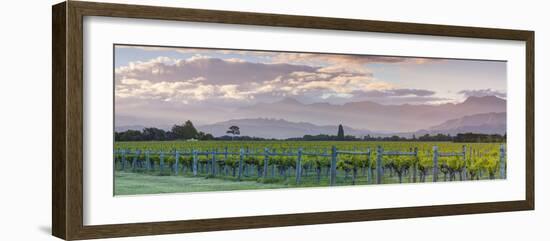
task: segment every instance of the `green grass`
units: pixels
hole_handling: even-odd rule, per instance
[[[286,178],[282,177],[263,179],[254,176],[250,177],[243,176],[242,180],[238,181],[236,177],[228,176],[220,176],[212,177],[208,174],[200,174],[195,177],[190,174],[182,175],[162,175],[159,173],[145,172],[115,171],[115,195],[128,195],[151,194],[201,192],[248,190],[290,188],[325,187],[329,187],[329,180],[327,176],[323,176],[318,184],[316,175],[304,175],[299,186],[296,182],[295,176],[291,175]],[[351,177],[345,178],[344,173],[340,171],[337,177],[336,186],[347,186],[352,185]],[[383,184],[397,184],[399,180],[397,176],[384,175]],[[356,181],[356,185],[375,185],[377,184],[367,182],[367,176],[358,175]],[[411,176],[403,176],[403,183],[411,183]],[[430,183],[433,176],[429,176],[425,183]],[[439,175],[440,182],[443,182],[443,175]],[[375,176],[371,180],[375,182]],[[486,175],[483,179],[487,179]],[[418,184],[420,184],[418,176]]]
[[[215,178],[176,176],[163,176],[143,174],[127,172],[117,172],[115,174],[115,195],[155,194],[166,193],[202,192],[215,191],[243,190],[258,189],[269,189],[284,188],[288,186],[284,184],[265,184],[254,181],[247,180],[243,181],[229,180]]]

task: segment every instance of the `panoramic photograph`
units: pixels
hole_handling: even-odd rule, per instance
[[[129,195],[229,191],[292,188],[323,188],[360,185],[428,185],[432,183],[449,183],[506,180],[506,102],[507,61],[301,52],[131,45],[115,44],[114,49],[114,148],[113,155],[114,195]]]

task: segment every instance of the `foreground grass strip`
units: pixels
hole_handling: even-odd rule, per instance
[[[289,186],[283,184],[266,184],[253,181],[230,181],[213,178],[174,176],[160,176],[143,174],[126,172],[115,172],[115,195],[155,194],[166,193],[204,192],[213,191],[245,190],[258,189],[268,189],[285,188]]]

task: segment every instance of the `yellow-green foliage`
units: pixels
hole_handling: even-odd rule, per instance
[[[423,151],[418,153],[418,160],[417,165],[418,169],[422,170],[426,170],[432,168],[433,168],[433,153]]]
[[[207,162],[211,161],[211,157],[207,157],[206,155],[200,155],[196,158],[198,158],[198,162],[201,163],[209,163]]]
[[[228,156],[228,157],[225,161],[226,165],[227,165],[234,168],[234,167],[238,167],[240,159],[238,158],[240,157],[232,156]]]
[[[337,162],[337,168],[340,169],[348,171],[354,169],[360,168],[364,165],[366,166],[367,159],[366,156],[357,155],[351,154],[345,154],[347,155],[342,155],[338,157],[339,159]]]
[[[164,162],[167,164],[171,164],[175,163],[175,156],[170,154],[165,154],[164,158]]]
[[[262,151],[266,148],[271,151],[275,149],[278,152],[285,150],[302,148],[306,152],[313,150],[330,153],[332,146],[336,146],[337,150],[365,150],[370,147],[374,161],[376,157],[376,147],[381,146],[384,150],[399,151],[410,151],[411,148],[417,147],[420,154],[427,151],[431,152],[433,146],[437,145],[440,152],[461,152],[463,143],[441,142],[389,142],[363,141],[359,142],[355,141],[268,141],[198,141],[194,142],[180,141],[149,141],[147,142],[115,142],[115,149],[126,149],[131,151],[137,149],[144,150],[148,149],[154,151],[167,151],[176,150],[190,152],[193,148],[199,150],[214,150],[223,151],[226,146],[230,152],[237,152],[241,149],[257,150]],[[465,145],[483,153],[498,152],[500,143],[466,143]]]
[[[409,151],[413,148],[418,148],[418,158],[406,157],[383,157],[383,166],[391,166],[395,168],[407,167],[416,164],[420,171],[433,169],[433,146],[438,146],[439,153],[448,152],[461,152],[463,144],[467,146],[467,157],[464,162],[461,157],[440,157],[439,164],[443,164],[453,170],[457,170],[465,166],[471,174],[480,170],[484,172],[494,173],[498,171],[500,165],[499,158],[499,149],[500,143],[463,143],[441,142],[398,142],[354,141],[198,141],[194,142],[178,141],[149,141],[147,142],[115,142],[115,150],[127,149],[126,160],[131,161],[131,156],[135,154],[135,150],[151,150],[152,152],[177,150],[183,153],[190,153],[193,149],[202,151],[211,150],[223,151],[227,146],[228,152],[238,153],[242,150],[256,151],[257,155],[249,159],[245,157],[245,162],[259,164],[263,164],[264,157],[262,153],[265,147],[271,152],[291,151],[295,153],[300,147],[306,152],[326,153],[330,155],[332,146],[334,146],[339,150],[371,150],[370,161],[371,168],[376,168],[376,154],[377,146],[381,146],[386,151]],[[349,169],[358,166],[368,166],[366,155],[347,155],[339,154],[337,166],[341,169]],[[330,166],[331,157],[311,156],[302,155],[302,165],[321,166],[326,167]],[[280,156],[269,156],[270,165],[275,164],[281,167],[296,167],[296,157]],[[227,158],[230,163],[238,162],[240,155],[230,154]],[[199,162],[207,162],[211,160],[211,156],[198,155]],[[150,154],[150,160],[159,163],[158,154]],[[216,157],[217,161],[226,158],[221,155]],[[186,163],[192,163],[191,157],[186,158]],[[470,157],[470,148],[476,151]],[[117,153],[117,159],[121,160],[121,155]],[[165,158],[170,155],[166,154]]]
[[[191,165],[193,163],[193,159],[192,156],[186,156],[180,155],[179,159],[182,164],[185,165]]]
[[[330,161],[328,157],[318,156],[303,156],[302,159],[302,165],[305,166],[310,166],[313,168],[320,168],[329,167],[330,165]]]
[[[457,171],[462,170],[462,168],[466,166],[466,162],[463,158],[462,156],[454,156],[450,157],[442,157],[439,162],[440,166],[443,166],[447,168],[451,171]]]
[[[261,157],[252,155],[247,155],[249,156],[246,156],[244,160],[246,162],[244,163],[258,165],[260,162]]]
[[[154,163],[160,163],[160,155],[156,154],[152,154],[151,156],[150,154],[150,161]]]

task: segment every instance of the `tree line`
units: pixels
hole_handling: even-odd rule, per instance
[[[496,134],[487,134],[467,133],[459,133],[454,137],[453,141],[456,142],[505,142],[506,140],[506,134],[502,135]]]
[[[115,137],[115,141],[153,141],[176,140],[187,140],[191,139],[202,140],[213,140],[214,136],[209,133],[205,133],[196,129],[191,121],[187,120],[184,124],[180,125],[174,125],[169,132],[162,129],[151,127],[145,128],[141,131],[135,130],[128,130],[114,133]]]
[[[215,137],[209,133],[205,133],[196,129],[191,121],[187,120],[183,125],[174,125],[169,132],[161,129],[152,127],[146,128],[140,131],[136,130],[129,130],[121,132],[115,132],[115,141],[155,141],[178,140],[188,140],[192,139],[199,140],[229,140],[252,141],[257,141],[278,140],[273,138],[267,138],[244,136],[240,136],[240,128],[237,126],[231,126],[226,133],[231,135],[226,135],[219,137]],[[368,135],[363,137],[358,137],[351,135],[345,135],[342,125],[338,125],[337,135],[322,134],[316,135],[305,135],[301,137],[283,139],[289,141],[408,141],[406,142],[415,141],[448,142],[506,142],[506,135],[494,134],[466,133],[460,133],[455,136],[448,134],[434,134],[436,135],[425,134],[417,138],[414,134],[410,138],[394,135],[385,137]]]
[[[369,135],[365,136],[362,140],[369,141],[409,141],[438,142],[485,142],[483,143],[492,142],[506,142],[506,134],[502,135],[498,134],[492,134],[470,133],[459,133],[453,137],[449,134],[443,134],[439,133],[434,135],[426,134],[422,135],[417,138],[414,133],[411,138],[403,137],[397,135],[386,137],[372,137]]]

